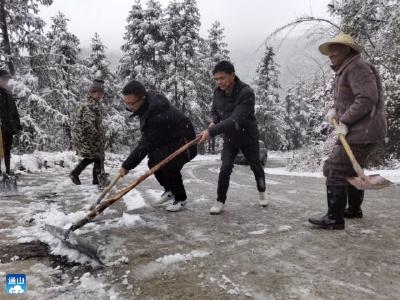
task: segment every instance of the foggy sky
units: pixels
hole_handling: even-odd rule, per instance
[[[256,50],[263,42],[266,36],[277,28],[298,17],[309,15],[328,18],[327,7],[329,0],[197,0],[201,16],[201,29],[200,33],[202,37],[207,37],[207,31],[215,20],[220,21],[225,30],[226,41],[231,52],[232,61],[238,60],[243,61],[254,56]],[[53,5],[41,8],[40,15],[47,23],[51,24],[51,19],[58,11],[62,11],[70,20],[68,27],[71,32],[78,36],[81,42],[81,48],[89,47],[91,38],[97,31],[110,52],[120,52],[128,14],[135,0],[54,0]],[[160,0],[164,9],[170,0]],[[147,0],[142,0],[143,6]]]

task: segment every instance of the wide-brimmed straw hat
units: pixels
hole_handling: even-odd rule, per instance
[[[329,55],[329,46],[333,44],[341,44],[349,47],[360,53],[364,52],[364,48],[360,45],[355,42],[353,38],[349,35],[344,33],[340,33],[340,34],[336,36],[332,39],[331,40],[324,43],[319,46],[319,51],[324,55]]]

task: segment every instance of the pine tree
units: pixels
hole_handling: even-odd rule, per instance
[[[224,28],[222,28],[220,23],[219,21],[215,21],[209,31],[208,40],[210,55],[211,56],[213,65],[217,64],[220,61],[225,60],[229,60],[229,51],[227,48],[227,43],[223,40],[225,39],[224,32]]]
[[[126,31],[124,36],[125,44],[121,48],[124,54],[120,61],[119,72],[120,76],[124,79],[132,79],[137,78],[137,73],[135,70],[136,66],[141,66],[143,63],[142,51],[143,47],[143,40],[142,23],[144,19],[144,15],[140,0],[136,0],[129,13],[127,20],[128,25],[126,27]]]
[[[88,67],[90,68],[93,77],[105,80],[105,81],[110,79],[111,75],[109,68],[110,63],[107,58],[105,53],[106,47],[101,40],[99,34],[97,32],[92,39],[90,49],[91,51],[89,56],[87,59],[88,63]]]
[[[79,42],[78,38],[67,30],[67,19],[61,12],[52,19],[50,30],[47,34],[47,45],[46,52],[41,53],[44,63],[41,67],[41,71],[34,76],[33,74],[27,74],[21,77],[20,83],[16,86],[15,91],[18,97],[22,99],[20,107],[22,112],[23,122],[27,126],[27,131],[31,133],[29,143],[34,145],[28,147],[43,150],[58,150],[71,148],[72,132],[74,121],[74,114],[77,103],[77,99],[79,99],[83,90],[87,85],[89,81],[87,77],[88,71],[86,67],[78,61],[79,46]]]
[[[37,15],[39,10],[39,5],[51,5],[53,1],[51,0],[38,0],[34,1],[16,0],[0,0],[0,18],[1,40],[0,59],[2,63],[6,64],[11,74],[15,76],[16,70],[15,64],[21,64],[18,60],[22,50],[27,50],[30,55],[34,55],[36,49],[41,44],[37,42],[41,38],[45,22]]]
[[[142,8],[139,0],[137,0],[133,6],[127,19],[128,23],[124,37],[125,43],[121,48],[124,53],[119,70],[120,75],[125,80],[135,79],[142,82],[150,89],[159,89],[162,75],[164,72],[163,52],[164,46],[164,36],[162,20],[162,11],[160,3],[154,0],[149,0],[145,9]]]
[[[165,21],[166,37],[165,47],[166,77],[163,85],[175,106],[179,108],[183,113],[190,112],[190,108],[197,105],[195,102],[196,97],[195,88],[195,78],[194,73],[196,72],[197,52],[199,41],[199,37],[200,17],[198,8],[195,0],[184,0],[181,4],[176,1],[171,1],[167,8]]]
[[[281,102],[280,104],[278,76],[279,73],[278,67],[274,60],[275,54],[272,47],[266,46],[265,53],[263,58],[257,69],[257,74],[255,82],[256,102],[256,115],[260,130],[260,137],[266,144],[272,150],[284,149],[288,147],[288,142],[285,136],[285,131],[287,131],[287,126],[284,121],[284,112]]]

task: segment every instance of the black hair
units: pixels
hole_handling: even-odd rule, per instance
[[[7,77],[11,78],[11,77],[10,73],[6,70],[4,69],[0,69],[0,78],[3,77]]]
[[[143,84],[137,81],[133,80],[134,81],[131,81],[127,84],[126,84],[122,90],[122,94],[126,96],[126,95],[130,95],[143,96],[146,94],[146,90]]]
[[[231,62],[227,61],[223,60],[225,61],[221,61],[214,66],[212,73],[215,74],[219,72],[224,72],[228,74],[232,74],[235,73],[235,69],[233,64]]]

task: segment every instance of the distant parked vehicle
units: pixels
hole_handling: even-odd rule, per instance
[[[264,142],[261,140],[259,140],[260,154],[260,161],[263,166],[267,166],[266,165],[268,157],[268,151],[266,147]],[[235,164],[239,164],[248,165],[248,162],[241,151],[240,150],[234,162]]]

